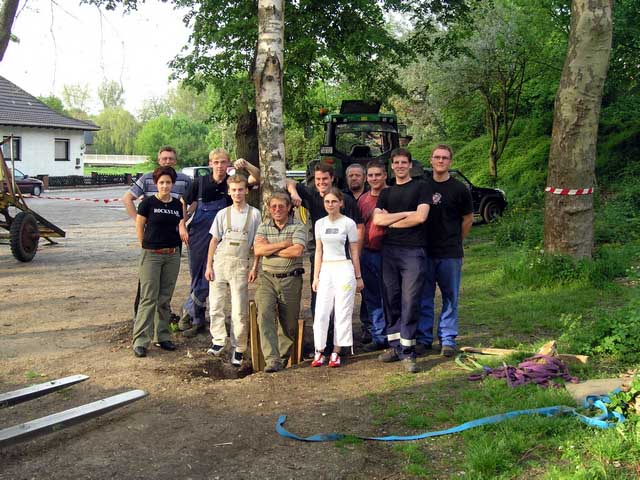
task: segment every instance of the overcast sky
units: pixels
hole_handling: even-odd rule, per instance
[[[164,95],[169,87],[168,78],[171,70],[166,66],[187,42],[189,32],[182,22],[182,14],[175,11],[171,5],[155,1],[148,2],[132,13],[123,16],[122,11],[114,12],[100,11],[94,6],[78,5],[79,0],[57,0],[55,4],[50,0],[28,0],[24,9],[22,0],[13,31],[21,42],[11,42],[0,66],[0,74],[35,96],[55,94],[60,97],[64,84],[89,84],[94,100],[89,113],[98,113],[99,107],[96,90],[104,78],[121,82],[125,91],[125,108],[136,114],[145,98]]]

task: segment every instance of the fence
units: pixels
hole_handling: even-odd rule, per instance
[[[44,189],[55,188],[90,186],[108,185],[130,185],[133,180],[137,179],[140,174],[133,175],[128,173],[124,174],[104,174],[92,172],[90,176],[73,175],[69,176],[55,176],[41,175],[37,177],[44,182]]]

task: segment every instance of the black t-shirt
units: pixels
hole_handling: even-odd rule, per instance
[[[189,192],[186,197],[187,204],[190,204],[198,200],[201,195],[204,202],[216,201],[222,199],[227,199],[227,206],[231,205],[232,201],[228,193],[227,177],[225,177],[223,181],[219,183],[214,182],[210,174],[195,179]]]
[[[390,213],[396,213],[406,211],[415,211],[420,204],[432,204],[432,199],[431,190],[428,184],[421,180],[411,180],[410,182],[398,185],[394,185],[381,191],[377,203],[376,208],[383,209]],[[407,228],[387,228],[383,241],[383,245],[391,245],[413,247],[426,247],[426,235],[423,223],[415,226]]]
[[[156,249],[178,247],[182,244],[179,234],[178,227],[180,221],[183,217],[183,204],[177,199],[173,198],[168,202],[163,202],[154,195],[142,200],[138,207],[138,214],[147,218],[143,238],[142,247],[146,249]]]
[[[427,180],[432,190],[432,204],[426,224],[428,243],[428,255],[437,258],[463,258],[463,250],[461,233],[462,217],[473,213],[472,198],[468,188],[461,182],[451,177],[443,182],[437,182],[431,178]]]
[[[296,189],[303,202],[303,206],[308,209],[312,220],[313,228],[315,230],[315,223],[320,219],[328,215],[324,207],[323,200],[316,188],[310,188],[300,183],[296,183]],[[341,213],[350,218],[357,224],[364,224],[357,203],[352,196],[344,195],[344,204]]]

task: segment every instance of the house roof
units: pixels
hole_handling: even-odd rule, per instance
[[[88,131],[97,131],[101,128],[92,122],[79,120],[66,116],[55,111],[39,100],[0,75],[0,125],[26,126],[35,127],[70,129]]]

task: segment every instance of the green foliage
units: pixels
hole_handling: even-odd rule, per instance
[[[121,84],[112,80],[104,79],[98,89],[98,96],[103,106],[103,110],[122,108],[124,104],[124,89]]]
[[[576,282],[597,286],[625,275],[630,260],[629,255],[635,248],[620,248],[603,246],[595,254],[593,260],[587,259],[577,261],[566,255],[549,254],[540,249],[531,250],[520,254],[519,258],[503,267],[504,280],[508,282],[515,287],[525,287],[536,288],[560,285]]]
[[[541,209],[532,209],[528,210],[522,209],[516,207],[508,210],[506,214],[495,222],[491,227],[492,228],[496,244],[502,247],[511,246],[516,246],[523,247],[527,249],[540,248],[542,244],[543,222],[543,213]]]
[[[170,145],[177,149],[178,156],[178,164],[182,166],[195,165],[206,165],[208,160],[208,154],[214,145],[207,144],[208,128],[205,124],[181,117],[171,117],[162,116],[151,120],[142,127],[138,133],[135,143],[136,153],[148,155],[152,158],[156,158],[158,148],[163,145]]]
[[[401,90],[397,80],[396,66],[408,60],[412,51],[386,28],[384,13],[404,9],[406,4],[394,0],[347,2],[336,0],[315,0],[304,2],[286,2],[284,21],[286,71],[284,77],[285,111],[301,125],[306,124],[313,114],[304,100],[310,90],[320,81],[333,82],[345,79],[353,89],[381,98],[387,98],[390,92]],[[206,84],[212,84],[220,94],[220,104],[230,119],[236,118],[237,112],[252,104],[254,92],[252,78],[258,27],[256,2],[215,0],[204,2],[178,0],[175,4],[188,8],[186,18],[193,31],[190,48],[171,62],[176,75],[202,90]]]
[[[634,405],[637,397],[640,395],[640,377],[636,375],[632,380],[628,388],[620,391],[610,396],[610,401],[608,405],[609,409],[622,414],[626,417],[639,414]]]
[[[285,144],[286,150],[287,168],[292,169],[305,169],[307,164],[318,157],[320,149],[324,139],[324,132],[320,129],[315,129],[311,138],[307,139],[304,138],[304,129],[291,127],[285,131]]]
[[[94,118],[94,122],[100,126],[100,130],[95,134],[94,147],[97,154],[132,154],[137,153],[135,146],[136,135],[140,127],[134,116],[130,113],[121,107],[115,107],[113,108],[106,108],[98,115]]]
[[[41,96],[37,97],[39,100],[55,111],[61,114],[66,114],[63,102],[60,98],[54,95],[50,95],[45,97]]]
[[[640,320],[640,299],[635,298],[628,305],[615,310],[597,309],[588,316],[577,314],[568,314],[561,316],[560,320],[564,331],[560,341],[573,351],[591,355],[607,357],[621,364],[634,364],[640,362],[640,352],[637,347],[640,343],[640,331],[638,327]]]

